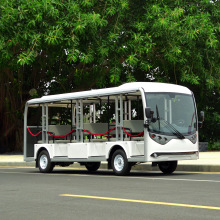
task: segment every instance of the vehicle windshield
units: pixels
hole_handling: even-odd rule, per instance
[[[166,135],[172,135],[178,133],[184,135],[190,135],[195,133],[197,128],[196,124],[196,114],[195,107],[192,95],[181,94],[175,93],[145,93],[147,107],[150,107],[153,112],[154,110],[153,118],[149,125],[149,131]]]

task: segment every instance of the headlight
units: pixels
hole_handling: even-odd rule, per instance
[[[189,140],[194,144],[197,142],[197,134],[195,134],[191,136]]]
[[[153,134],[150,134],[151,139],[152,139],[158,143],[164,145],[170,140],[166,139],[168,138],[160,135]]]

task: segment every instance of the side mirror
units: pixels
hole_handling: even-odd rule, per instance
[[[204,111],[202,111],[201,110],[200,115],[202,122],[203,122],[205,117],[204,116]]]
[[[145,114],[147,118],[152,120],[153,118],[154,111],[152,111],[150,107],[146,107],[145,110]]]
[[[152,123],[154,118],[153,117],[154,111],[152,111],[150,107],[146,107],[145,110],[145,115],[147,119],[144,125],[145,128],[149,128],[149,121],[152,121]]]
[[[204,117],[205,119],[204,115],[204,111],[201,111],[200,114],[201,121],[198,122],[199,128],[202,128],[203,127]]]
[[[147,117],[148,119],[151,118],[151,108],[150,107],[146,107],[145,110],[146,119]]]

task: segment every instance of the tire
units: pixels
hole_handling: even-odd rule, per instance
[[[48,152],[46,150],[42,150],[44,151],[41,151],[38,157],[38,166],[41,173],[48,173],[52,172],[53,168],[54,168],[54,164],[51,162]]]
[[[85,165],[85,166],[89,172],[94,172],[98,170],[101,164],[100,162],[87,162]]]
[[[111,165],[115,174],[116,175],[121,176],[128,175],[131,169],[131,166],[128,162],[125,152],[123,150],[119,149],[120,150],[116,150],[113,154],[111,160]]]
[[[159,169],[165,174],[170,174],[174,172],[176,170],[177,166],[177,161],[165,161],[167,162],[162,162],[158,163]]]

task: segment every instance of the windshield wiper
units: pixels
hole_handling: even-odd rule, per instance
[[[163,122],[165,123],[165,127],[166,125],[170,131],[176,136],[180,139],[185,139],[185,136],[181,133],[171,124],[167,121],[163,119],[162,123]],[[158,122],[159,131],[160,131],[160,127],[161,123],[160,125],[161,122],[159,114],[158,106],[156,104],[156,118],[152,118],[152,121],[151,122],[155,123],[157,120]]]
[[[156,104],[156,111],[158,124],[159,129],[160,131],[160,116],[159,115],[158,106]]]
[[[167,121],[165,120],[162,121],[164,122],[167,127],[168,125],[168,127],[174,135],[175,135],[180,139],[185,139],[185,136],[181,133],[172,125]]]

